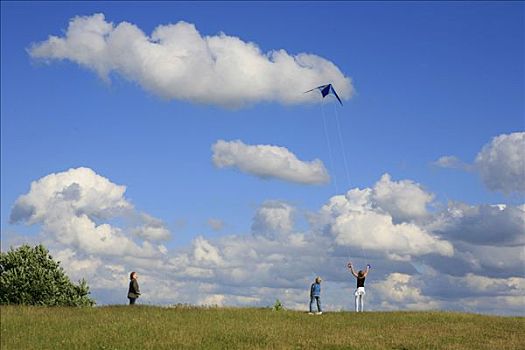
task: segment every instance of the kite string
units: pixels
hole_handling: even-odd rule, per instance
[[[339,142],[343,159],[343,163],[345,171],[347,182],[348,189],[345,193],[351,189],[351,183],[349,173],[348,163],[343,139],[343,132],[342,134],[339,118],[339,116],[335,102],[333,102],[336,126],[338,133]],[[362,254],[366,261],[369,261],[365,251],[363,247],[363,242],[359,242],[359,246]]]
[[[328,130],[325,112],[324,107],[324,98],[321,105],[321,106],[323,117],[323,121],[325,136],[327,143],[329,153],[330,165],[333,175],[333,181],[335,188],[335,194],[339,193],[339,192],[336,173],[335,168],[334,158],[332,153],[332,149],[329,136],[328,134]]]
[[[351,184],[348,165],[345,148],[344,145],[342,133],[339,120],[339,117],[335,103],[333,103],[335,116],[336,123],[336,127],[338,131],[338,133],[339,141],[343,158],[343,162],[347,181],[348,191],[351,187]]]

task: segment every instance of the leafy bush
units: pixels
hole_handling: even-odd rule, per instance
[[[273,311],[279,311],[283,310],[283,306],[280,300],[278,299],[277,298],[272,308]]]
[[[27,244],[6,253],[0,252],[0,304],[13,304],[59,306],[91,306],[95,304],[94,300],[88,297],[89,287],[83,278],[78,285],[73,284],[60,266],[59,262],[55,262],[47,249],[42,244],[32,248]]]

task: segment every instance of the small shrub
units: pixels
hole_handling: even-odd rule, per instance
[[[283,306],[280,300],[278,299],[277,298],[272,308],[273,311],[279,311],[284,310]]]

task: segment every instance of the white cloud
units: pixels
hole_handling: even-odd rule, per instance
[[[383,280],[373,284],[373,290],[378,293],[382,301],[380,305],[382,309],[392,310],[401,309],[422,310],[437,309],[440,307],[440,303],[427,296],[423,295],[421,290],[415,277],[406,274],[398,273],[391,273]]]
[[[470,170],[471,166],[463,162],[458,158],[455,156],[443,156],[433,163],[436,166],[444,168],[448,168],[466,170]]]
[[[434,253],[449,256],[453,256],[453,246],[448,242],[433,236],[416,225],[408,223],[394,224],[391,216],[372,211],[364,211],[362,212],[350,212],[344,215],[337,217],[331,228],[337,244],[344,246],[358,247],[367,250],[384,252],[390,259],[397,260],[404,260],[409,261],[411,256],[415,256]]]
[[[276,178],[287,181],[305,184],[322,184],[329,182],[329,175],[323,163],[318,159],[309,162],[301,161],[292,153],[287,148],[269,145],[246,145],[241,140],[231,141],[218,140],[212,147],[214,165],[220,168],[231,167],[237,168],[242,171],[251,174],[264,178]]]
[[[264,101],[273,101],[286,104],[295,104],[319,100],[319,96],[314,94],[303,94],[304,91],[323,84],[333,83],[342,99],[349,99],[353,93],[351,79],[345,76],[334,63],[316,55],[303,53],[292,55],[281,49],[263,53],[255,43],[243,41],[239,38],[222,33],[212,36],[202,36],[193,24],[181,21],[175,24],[159,25],[149,37],[134,24],[123,22],[116,25],[106,21],[103,13],[90,16],[72,18],[63,37],[51,36],[45,41],[33,44],[28,51],[32,57],[47,60],[69,60],[92,70],[105,80],[109,80],[109,74],[115,72],[132,81],[136,82],[145,89],[165,98],[232,107]]]
[[[143,238],[147,240],[166,240],[170,238],[170,233],[168,229],[164,227],[143,226],[136,229],[132,231],[138,236]]]
[[[198,236],[193,243],[194,247],[193,253],[194,257],[197,262],[210,263],[217,265],[223,265],[223,259],[218,249],[201,236]]]
[[[272,238],[277,235],[291,233],[294,226],[294,221],[293,216],[294,212],[294,208],[288,204],[280,201],[268,201],[258,208],[253,221],[252,228],[252,232],[255,234],[260,234]]]
[[[525,192],[525,132],[517,132],[509,134],[502,134],[492,139],[489,143],[485,145],[477,155],[473,164],[468,164],[464,163],[454,156],[443,156],[433,163],[438,166],[446,168],[456,168],[468,171],[473,171],[479,174],[485,186],[492,191],[498,191],[507,194],[515,192],[520,193]]]
[[[426,204],[432,200],[433,196],[423,191],[419,186],[408,180],[393,183],[387,173],[378,181],[373,189],[353,189],[344,196],[335,196],[320,210],[323,221],[328,224],[337,244],[372,251],[382,252],[392,260],[408,260],[413,256],[428,254],[438,254],[446,256],[452,256],[454,251],[452,244],[435,236],[414,222],[402,222],[405,220],[426,215]],[[399,223],[394,222],[394,217],[398,217]],[[414,203],[409,203],[412,197]]]
[[[525,132],[517,132],[509,134],[503,134],[496,137],[488,144],[485,145],[477,156],[474,165],[486,186],[491,190],[505,193],[518,192],[525,192]]]
[[[468,244],[465,249],[472,258],[473,266],[473,270],[477,273],[493,277],[498,276],[503,277],[522,276],[525,268],[525,245],[518,245],[509,247],[503,246],[497,244],[493,245],[482,244],[482,245]]]
[[[518,206],[484,205],[474,206],[458,202],[450,202],[446,211],[444,211],[435,216],[433,222],[427,226],[434,231],[440,232],[443,236],[452,238],[463,241],[484,245],[513,246],[525,244],[525,211],[523,206]]]
[[[32,182],[30,192],[18,198],[12,211],[10,218],[12,222],[23,220],[30,224],[43,221],[48,218],[49,210],[58,205],[63,205],[79,216],[85,215],[94,218],[104,219],[130,210],[133,206],[122,196],[127,188],[112,183],[107,179],[96,174],[90,168],[77,168],[60,173],[48,175],[37,181]]]
[[[463,278],[464,283],[463,285],[470,290],[479,292],[492,294],[497,291],[503,293],[508,293],[516,295],[521,295],[525,297],[525,278],[517,277],[505,278],[490,278],[469,273]]]
[[[36,181],[32,182],[30,191],[17,199],[11,213],[11,223],[24,222],[29,225],[42,224],[44,230],[62,244],[79,249],[89,254],[118,255],[132,255],[140,257],[151,257],[158,254],[159,250],[147,240],[138,245],[120,228],[107,223],[109,219],[132,217],[143,217],[144,225],[134,230],[146,238],[154,234],[163,238],[167,238],[168,232],[152,232],[152,223],[162,225],[161,221],[150,216],[136,213],[133,206],[124,198],[125,186],[116,185],[88,168],[76,168],[64,172],[48,175]]]
[[[76,281],[83,279],[90,279],[94,277],[96,273],[103,263],[101,259],[96,257],[81,258],[75,251],[67,247],[66,249],[55,252],[51,252],[54,259],[60,262],[60,266],[66,271],[71,280]]]
[[[372,194],[372,200],[376,205],[392,215],[398,221],[410,221],[410,220],[424,217],[428,214],[426,206],[433,200],[434,196],[424,191],[419,184],[409,180],[403,180],[396,182],[392,181],[390,175],[384,174],[378,182],[374,186]]]
[[[501,314],[522,315],[525,304],[525,278],[513,276],[505,278],[497,275],[490,277],[480,275],[470,272],[460,275],[451,275],[444,273],[438,273],[433,270],[429,273],[417,276],[414,280],[422,293],[427,297],[440,300],[442,308],[448,310],[457,310],[471,312],[487,312]]]
[[[369,283],[368,289],[372,292],[371,299],[379,302],[380,309],[394,310],[407,309],[425,310],[430,309],[455,310],[470,312],[486,312],[500,314],[522,315],[522,311],[525,304],[525,279],[521,277],[504,278],[479,276],[471,273],[461,276],[453,276],[431,270],[427,274],[413,275],[401,273],[391,273],[376,281]]]
[[[140,216],[140,219],[143,223],[143,225],[136,227],[133,231],[134,234],[146,240],[153,241],[165,241],[170,239],[171,233],[162,221],[147,214],[142,213]]]

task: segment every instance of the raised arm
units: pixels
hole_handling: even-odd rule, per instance
[[[349,262],[348,265],[347,265],[350,270],[350,272],[351,272],[353,276],[357,278],[359,276],[354,272],[353,267],[351,262]]]
[[[364,277],[366,277],[371,267],[370,264],[367,264],[366,269],[364,273]]]

